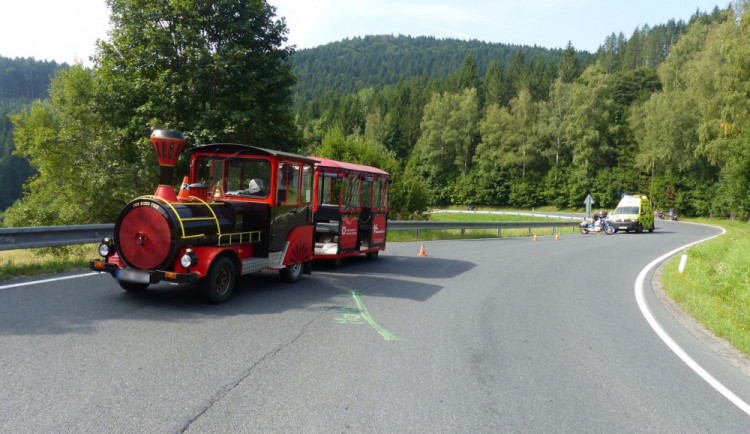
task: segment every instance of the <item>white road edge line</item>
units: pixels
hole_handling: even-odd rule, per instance
[[[717,227],[723,231],[721,233],[705,239],[697,241],[671,251],[654,260],[643,269],[638,276],[635,283],[635,296],[639,307],[643,315],[651,327],[667,346],[689,367],[711,386],[741,410],[750,416],[750,405],[745,402],[711,375],[685,352],[665,331],[656,320],[646,305],[644,294],[644,285],[645,279],[649,272],[660,263],[669,257],[679,252],[692,246],[725,234],[727,230]]]
[[[91,276],[96,275],[102,274],[98,272],[90,272],[90,273],[75,275],[52,278],[48,279],[31,281],[27,282],[0,286],[0,290],[31,285],[51,282]]]

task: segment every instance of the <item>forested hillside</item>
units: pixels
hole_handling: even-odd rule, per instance
[[[314,98],[330,94],[337,95],[352,93],[365,88],[395,85],[400,81],[415,77],[441,80],[456,72],[469,54],[475,59],[479,73],[484,75],[492,61],[497,61],[507,71],[519,54],[539,67],[534,72],[543,76],[549,67],[558,64],[564,50],[483,42],[475,40],[438,39],[434,37],[417,37],[382,35],[360,37],[327,44],[319,47],[297,51],[294,57],[295,70],[298,80],[296,95],[298,101],[308,101]],[[587,65],[594,55],[579,51],[576,55],[580,64]]]
[[[636,28],[630,36],[611,33],[594,56],[577,51],[573,46],[557,50],[436,39],[382,36],[359,38],[296,53],[299,74],[296,119],[311,152],[333,157],[356,156],[349,149],[382,148],[389,154],[381,163],[396,171],[396,178],[407,182],[395,193],[426,191],[424,198],[397,197],[415,203],[530,207],[550,204],[562,207],[580,207],[589,192],[600,207],[613,207],[624,192],[650,193],[658,208],[674,207],[686,214],[748,217],[750,209],[738,188],[750,175],[750,168],[729,157],[747,134],[743,108],[748,95],[743,86],[743,49],[750,44],[742,35],[746,22],[730,10],[715,9],[709,13],[697,11],[689,22],[677,21]],[[720,100],[699,82],[691,68],[701,64],[706,72],[704,83],[728,89],[725,98],[730,98],[729,87],[744,96],[733,101]],[[737,113],[718,110],[722,103],[736,108]],[[705,67],[709,50],[715,70]],[[720,81],[719,70],[732,81]],[[674,107],[677,96],[686,105]],[[684,99],[681,90],[692,96]]]
[[[17,113],[34,99],[46,97],[51,75],[61,66],[55,62],[42,62],[31,59],[11,59],[0,56],[0,212],[9,206],[17,199],[21,197],[23,184],[33,171],[26,160],[13,155],[14,147],[12,136],[12,124],[8,115]]]

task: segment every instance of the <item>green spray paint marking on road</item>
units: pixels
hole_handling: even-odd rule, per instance
[[[391,333],[386,330],[376,322],[374,320],[370,315],[366,307],[362,302],[359,297],[359,295],[356,291],[352,291],[351,293],[363,318],[387,341],[398,340],[401,338]]]
[[[387,341],[400,340],[400,337],[391,333],[378,324],[371,316],[365,305],[360,301],[359,295],[356,291],[352,291],[351,294],[357,305],[357,309],[351,308],[340,308],[345,314],[341,317],[334,318],[334,321],[341,324],[361,324],[360,317],[364,319],[368,323]]]
[[[345,307],[341,307],[340,310],[344,312],[342,316],[334,318],[333,321],[340,324],[365,324],[361,319],[360,311],[355,308]]]

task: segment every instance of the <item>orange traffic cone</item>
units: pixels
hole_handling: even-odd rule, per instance
[[[560,237],[558,233],[556,233],[555,236],[555,241],[559,241],[560,239]]]
[[[422,243],[420,251],[418,255],[418,256],[422,256],[426,257],[427,255],[425,251],[425,245],[426,244]]]
[[[185,201],[189,200],[189,189],[188,185],[189,181],[188,176],[185,176],[182,183],[178,194],[177,197],[178,200],[185,200]]]
[[[537,235],[535,233],[533,236],[533,241],[538,241]]]

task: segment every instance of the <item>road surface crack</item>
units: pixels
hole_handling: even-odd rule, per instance
[[[299,333],[287,342],[273,349],[265,354],[248,368],[237,380],[228,386],[214,394],[208,401],[206,405],[179,430],[180,434],[186,432],[191,426],[191,425],[205,414],[214,406],[223,399],[233,390],[247,379],[253,373],[256,368],[265,362],[272,359],[282,351],[292,345],[301,337],[306,333],[310,325],[324,315],[328,311],[324,311],[303,325]]]

